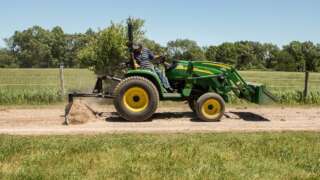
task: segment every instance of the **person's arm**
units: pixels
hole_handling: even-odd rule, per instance
[[[149,58],[152,60],[161,60],[162,55],[161,57],[161,55],[156,55],[152,53],[153,52],[149,50]]]
[[[156,60],[157,61],[161,61],[163,56],[159,55],[157,55],[153,54],[153,52],[149,50],[148,52],[149,56],[149,59],[153,61]]]
[[[134,54],[135,53],[131,53],[131,55],[134,61],[134,66],[135,68],[139,68],[140,67],[140,63],[139,59],[136,58]]]
[[[162,57],[161,55],[156,55],[155,54],[154,59],[158,59]]]
[[[156,59],[156,57],[151,50],[148,50],[148,55],[150,60],[152,60]]]

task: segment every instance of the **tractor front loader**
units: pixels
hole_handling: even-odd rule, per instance
[[[228,102],[231,91],[238,97],[257,104],[262,104],[277,100],[271,93],[267,91],[264,85],[250,83],[246,82],[232,66],[220,63],[205,61],[198,61],[184,60],[174,61],[165,71],[167,77],[175,93],[168,93],[162,84],[157,74],[147,69],[138,68],[134,59],[130,56],[130,63],[128,63],[128,69],[121,79],[109,76],[99,77],[93,92],[88,94],[84,93],[75,93],[69,94],[69,102],[72,103],[74,97],[89,97],[112,98],[116,109],[119,115],[123,118],[129,121],[144,121],[152,117],[157,108],[160,101],[170,100],[175,101],[187,101],[192,111],[196,114],[198,118],[204,121],[218,121],[223,115],[225,111],[225,102]],[[102,81],[107,79],[119,82],[112,92],[104,92]],[[128,27],[129,47],[130,55],[132,50],[131,46],[133,43],[132,30],[132,26],[129,20]]]

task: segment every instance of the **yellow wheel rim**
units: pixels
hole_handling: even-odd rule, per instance
[[[209,119],[213,119],[217,117],[218,117],[221,112],[221,105],[219,101],[215,99],[208,99],[202,104],[201,109],[201,111],[204,116]]]
[[[131,87],[133,88],[129,88],[124,94],[123,99],[124,106],[131,111],[136,112],[140,112],[146,109],[149,103],[149,98],[148,94],[143,88],[139,87]]]

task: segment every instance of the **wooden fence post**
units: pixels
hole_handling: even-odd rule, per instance
[[[62,97],[64,97],[65,92],[64,87],[64,73],[63,72],[64,68],[64,64],[62,62],[60,65],[59,72],[60,86],[60,92]]]
[[[307,71],[305,71],[305,78],[304,85],[304,89],[303,98],[305,102],[307,97],[308,91],[308,86],[309,76],[309,72]]]

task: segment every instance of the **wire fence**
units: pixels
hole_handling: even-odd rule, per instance
[[[0,88],[4,89],[5,88],[15,88],[19,89],[28,88],[35,89],[48,87],[57,89],[61,88],[60,83],[59,69],[33,69],[35,70],[29,69],[0,69]],[[94,85],[96,76],[91,71],[84,69],[65,69],[63,74],[64,78],[64,83],[67,91],[72,90],[86,90],[90,89]]]
[[[49,103],[59,101],[59,97],[61,97],[61,83],[59,73],[59,69],[0,69],[0,104],[16,104],[16,102],[26,103],[33,102],[44,102]],[[240,73],[246,81],[251,82],[264,84],[272,92],[281,96],[284,94],[290,94],[287,96],[295,96],[304,90],[304,73],[292,72],[276,72],[254,71],[241,71]],[[65,94],[72,92],[91,92],[96,81],[96,77],[94,73],[86,69],[64,69],[63,73]],[[314,92],[320,95],[320,73],[310,73],[308,88],[310,96]]]
[[[0,69],[0,87],[3,88],[7,87],[22,88],[33,88],[50,87],[60,89],[60,84],[59,69],[37,69],[33,70],[27,69]],[[252,82],[264,84],[269,88],[278,90],[280,89],[285,91],[288,90],[303,90],[304,86],[304,73],[284,72],[245,71],[239,72],[248,82]],[[95,82],[96,77],[93,72],[85,69],[65,69],[63,74],[64,78],[64,83],[67,91],[72,90],[87,90],[92,88]],[[320,90],[320,73],[310,73],[309,83],[309,90]]]

